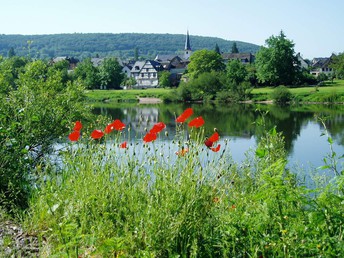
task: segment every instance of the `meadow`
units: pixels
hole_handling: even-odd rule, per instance
[[[308,188],[298,175],[300,171],[292,171],[286,168],[286,153],[283,147],[283,137],[273,128],[264,128],[264,116],[260,125],[266,132],[261,138],[256,150],[247,154],[247,159],[238,165],[230,157],[231,142],[222,140],[217,131],[205,140],[203,117],[191,114],[190,109],[177,118],[176,135],[172,145],[163,146],[159,139],[167,137],[164,124],[159,122],[150,127],[140,143],[128,139],[129,128],[118,120],[108,124],[104,121],[95,121],[102,130],[92,131],[78,123],[71,127],[70,142],[61,155],[62,166],[49,165],[45,169],[45,175],[37,185],[24,221],[25,227],[33,234],[37,234],[41,241],[40,256],[45,257],[309,257],[334,257],[344,255],[344,223],[343,212],[344,174],[340,166],[340,158],[331,148],[332,139],[328,136],[329,154],[324,160],[324,166],[313,173],[314,187]],[[327,177],[322,174],[324,170],[328,171]]]

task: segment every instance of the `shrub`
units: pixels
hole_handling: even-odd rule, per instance
[[[271,94],[271,97],[275,103],[282,104],[284,104],[290,101],[292,96],[292,95],[288,88],[284,86],[279,86],[275,88]]]

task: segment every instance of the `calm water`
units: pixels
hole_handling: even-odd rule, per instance
[[[259,139],[263,133],[265,128],[261,126],[263,118],[266,129],[272,129],[275,125],[277,130],[283,133],[285,140],[285,146],[289,156],[289,162],[290,166],[296,166],[306,168],[316,167],[324,165],[323,159],[330,151],[330,147],[327,141],[327,136],[320,136],[324,131],[323,125],[315,119],[315,115],[326,117],[326,126],[330,135],[334,141],[333,147],[338,156],[344,155],[344,106],[307,105],[295,107],[282,107],[271,105],[228,105],[224,106],[196,104],[192,105],[163,104],[153,105],[130,105],[123,106],[119,104],[112,106],[107,105],[102,107],[95,108],[93,113],[107,115],[115,119],[120,119],[126,124],[131,126],[131,138],[141,139],[145,133],[145,128],[150,128],[155,122],[164,122],[167,126],[170,140],[174,137],[175,127],[175,117],[182,113],[188,107],[192,107],[194,111],[193,117],[202,116],[205,121],[205,127],[206,133],[210,135],[215,127],[219,130],[222,139],[226,138],[230,139],[229,145],[234,161],[241,162],[245,157],[245,153],[250,150],[254,149]]]

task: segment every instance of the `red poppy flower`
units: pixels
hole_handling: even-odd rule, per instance
[[[126,149],[127,147],[127,143],[125,140],[124,142],[120,144],[120,148],[122,148]]]
[[[80,132],[78,131],[74,131],[68,136],[71,142],[72,141],[78,141],[78,140],[80,136]]]
[[[75,124],[73,131],[78,131],[79,133],[82,128],[82,123],[80,121],[76,121]]]
[[[215,133],[205,140],[204,143],[208,148],[215,152],[218,152],[220,149],[220,144],[215,147],[213,147],[214,143],[218,141],[219,140],[219,136],[218,132],[215,132]]]
[[[193,109],[191,108],[187,108],[180,116],[176,118],[176,122],[180,123],[184,123],[193,113]]]
[[[162,131],[166,126],[163,122],[159,122],[158,124],[157,122],[149,132],[152,133],[156,134]]]
[[[113,124],[108,124],[105,129],[104,132],[107,134],[111,133],[114,129]]]
[[[120,131],[122,130],[127,126],[118,119],[116,119],[112,124],[115,130]]]
[[[191,121],[189,122],[188,126],[190,127],[194,127],[198,128],[202,126],[205,123],[202,117],[200,116],[198,117],[197,117]]]
[[[153,141],[157,139],[157,135],[158,134],[149,132],[144,136],[143,141],[144,139],[144,143],[147,143]]]
[[[218,152],[220,149],[221,145],[219,144],[215,147],[211,147],[210,149],[214,152]]]
[[[104,133],[100,130],[95,130],[91,133],[91,137],[94,139],[99,139],[103,137],[104,135]]]

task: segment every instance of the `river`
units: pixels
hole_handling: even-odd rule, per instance
[[[277,131],[282,132],[285,140],[285,148],[288,154],[289,166],[294,166],[301,167],[305,169],[318,167],[324,165],[323,159],[330,153],[330,147],[327,136],[321,134],[326,133],[323,124],[315,118],[319,116],[324,118],[328,134],[333,140],[333,149],[339,157],[344,154],[344,106],[340,105],[304,105],[291,107],[287,106],[242,104],[231,105],[177,104],[166,104],[144,105],[136,104],[132,105],[110,104],[94,108],[93,113],[98,114],[106,115],[114,119],[120,119],[131,128],[131,139],[142,140],[146,128],[150,128],[155,122],[164,122],[167,126],[166,130],[169,132],[169,139],[173,139],[176,127],[175,118],[183,112],[187,107],[192,107],[194,111],[193,117],[202,116],[205,121],[205,130],[208,135],[212,133],[215,127],[219,131],[222,139],[229,139],[230,150],[234,161],[239,162],[243,161],[247,152],[254,149],[264,131],[276,127]]]

